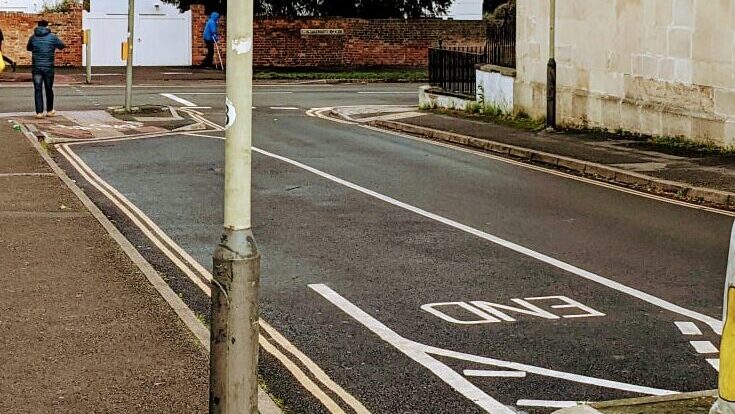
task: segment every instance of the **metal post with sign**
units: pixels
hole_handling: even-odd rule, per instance
[[[86,83],[91,85],[92,79],[92,65],[91,58],[92,60],[91,43],[91,29],[86,29],[82,31],[83,43],[85,47],[86,73]]]
[[[719,397],[709,413],[714,414],[735,414],[735,224],[731,234],[723,308],[723,317],[724,325],[720,349]]]
[[[135,0],[129,0],[128,11],[128,31],[127,42],[125,46],[127,62],[126,85],[125,106],[125,110],[130,113],[132,109],[132,97],[133,75],[133,46],[135,18]]]

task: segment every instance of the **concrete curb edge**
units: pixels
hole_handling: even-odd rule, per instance
[[[602,402],[590,403],[591,406],[597,408],[603,408],[627,406],[632,406],[684,400],[697,398],[712,397],[718,397],[718,390],[704,390],[706,391],[689,392],[670,395],[641,397],[635,398],[624,399]]]
[[[82,203],[92,215],[103,227],[124,252],[140,270],[155,289],[159,293],[201,345],[208,356],[210,347],[210,333],[208,328],[196,317],[194,313],[163,279],[153,267],[132,244],[114,225],[84,192],[58,165],[40,145],[36,137],[22,125],[18,123],[21,127],[21,131],[35,149],[54,172]],[[283,412],[263,389],[259,388],[258,398],[259,402],[259,410],[261,414],[283,414]]]
[[[708,390],[704,391],[691,392],[660,396],[651,396],[623,399],[600,402],[592,402],[570,407],[555,411],[553,414],[596,414],[601,413],[598,409],[612,408],[617,407],[632,407],[636,406],[685,400],[709,397],[717,397],[719,391],[715,390]]]
[[[735,193],[694,186],[684,183],[666,180],[597,163],[579,160],[573,158],[484,139],[393,121],[383,120],[370,121],[371,126],[454,143],[518,159],[529,161],[588,175],[599,177],[626,185],[631,185],[648,188],[655,192],[668,194],[680,199],[695,201],[703,201],[725,207],[735,208]]]

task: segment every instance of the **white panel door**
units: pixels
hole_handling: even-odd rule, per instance
[[[121,47],[127,36],[127,17],[123,15],[112,15],[104,14],[84,13],[83,24],[84,29],[92,29],[92,66],[124,66],[125,62],[121,58]],[[85,53],[83,56],[84,65],[86,63]]]
[[[138,14],[135,21],[134,56],[134,65],[139,66],[191,66],[191,12],[181,14],[177,12],[171,15],[161,14]],[[95,13],[88,13],[84,12],[83,27],[92,30],[92,66],[122,66],[126,64],[121,58],[121,44],[127,39],[127,16],[119,14]]]
[[[138,18],[136,27],[135,64],[142,66],[191,66],[191,16],[190,11],[182,14],[168,15],[141,14]]]

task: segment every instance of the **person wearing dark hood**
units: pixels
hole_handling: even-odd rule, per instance
[[[17,71],[16,70],[16,63],[8,57],[3,54],[3,60],[11,66],[13,72]],[[4,36],[2,31],[0,28],[0,52],[2,52],[2,44],[4,40]]]
[[[217,12],[212,12],[209,19],[206,24],[203,34],[203,39],[207,48],[207,54],[200,67],[213,68],[214,66],[213,62],[214,56],[214,51],[215,43],[218,39],[218,21],[221,15]]]
[[[35,102],[36,118],[42,118],[47,115],[52,117],[56,115],[54,108],[54,97],[53,86],[54,80],[55,52],[65,48],[65,44],[54,34],[49,30],[47,21],[43,20],[38,23],[33,35],[30,38],[27,45],[27,50],[32,53],[32,73],[35,95]],[[46,113],[44,113],[44,101],[43,97],[44,89],[46,96]]]

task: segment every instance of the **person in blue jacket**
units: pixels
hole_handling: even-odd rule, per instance
[[[207,68],[214,68],[214,45],[218,38],[218,21],[221,15],[217,12],[212,12],[205,26],[203,34],[203,39],[207,48],[207,54],[201,66]]]
[[[48,28],[49,23],[45,20],[41,20],[29,40],[27,46],[27,50],[32,53],[32,77],[34,86],[36,117],[41,118],[45,116],[55,116],[53,84],[54,80],[55,52],[65,48],[65,44],[54,34]],[[46,114],[44,114],[44,102],[43,95],[44,89],[46,94]]]

